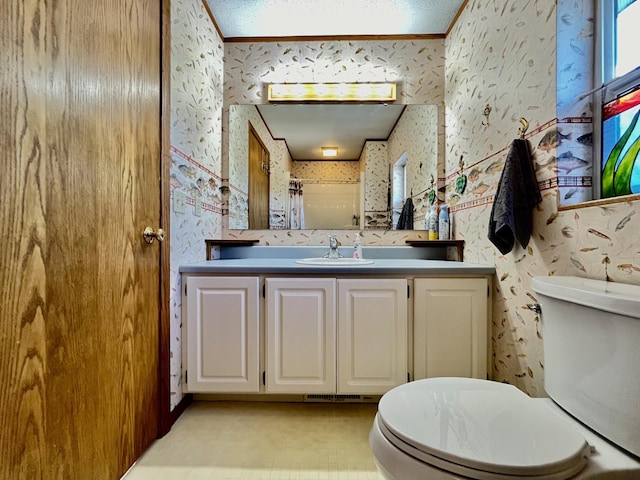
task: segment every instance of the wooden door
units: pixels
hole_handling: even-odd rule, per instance
[[[269,229],[269,190],[270,186],[269,179],[269,175],[270,155],[268,150],[253,127],[249,123],[249,194],[248,198],[249,218],[249,229]]]
[[[336,376],[335,333],[336,318],[335,307],[335,279],[317,278],[269,278],[265,280],[267,304],[266,313],[266,361],[266,391],[270,393],[334,393]]]
[[[415,292],[414,309],[414,373],[415,379],[444,376],[469,377],[487,379],[488,349],[488,286],[486,278],[419,278],[414,281]]]
[[[394,387],[407,381],[407,354],[408,347],[407,328],[407,279],[338,279],[338,394],[382,394]]]
[[[158,428],[158,341],[160,247],[142,241],[144,226],[160,227],[160,2],[149,0],[68,0],[49,2],[42,0],[0,1],[0,118],[0,136],[4,159],[0,182],[0,396],[0,479],[70,479],[117,480],[156,437]]]
[[[259,305],[260,301],[259,284],[259,277],[226,277],[190,276],[183,283],[185,287],[182,306],[186,308],[186,321],[183,325],[183,335],[187,338],[186,359],[186,383],[189,392],[259,393],[260,387],[260,362]]]

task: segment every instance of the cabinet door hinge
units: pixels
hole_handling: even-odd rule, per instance
[[[262,293],[263,298],[266,298],[266,286],[267,285],[263,284]]]
[[[264,370],[262,373],[262,381],[263,385],[266,385],[266,373]]]
[[[185,296],[187,296],[187,287],[188,285],[186,281],[184,287]]]
[[[411,298],[410,295],[410,285],[407,285],[407,298]]]
[[[490,287],[491,286],[487,285],[487,298],[491,297],[490,296]]]
[[[407,372],[407,380],[408,384],[410,381],[411,383],[410,372]]]
[[[185,370],[185,383],[188,384],[188,372],[189,371]]]

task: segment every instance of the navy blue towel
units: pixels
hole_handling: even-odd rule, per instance
[[[406,201],[401,212],[397,225],[397,230],[412,230],[414,226],[414,211],[413,202],[411,196]]]
[[[524,139],[515,139],[512,144],[506,160],[494,200],[489,222],[488,236],[490,241],[495,245],[502,254],[509,253],[513,248],[516,238],[523,248],[527,246],[532,232],[532,208],[542,200],[532,163],[528,141]]]

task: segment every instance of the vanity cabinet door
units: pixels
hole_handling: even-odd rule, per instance
[[[270,393],[335,393],[336,369],[335,338],[336,333],[335,292],[335,279],[299,278],[267,278],[265,282],[266,286],[266,391]]]
[[[382,394],[394,387],[407,382],[407,279],[338,279],[338,376],[337,393],[342,394]]]
[[[487,306],[488,292],[488,283],[486,278],[420,278],[414,280],[414,379],[445,376],[481,378],[487,378],[488,326]]]
[[[185,324],[187,344],[185,350],[186,362],[186,391],[191,392],[220,392],[233,393],[259,392],[259,277],[220,277],[188,276],[186,280],[186,293],[183,289],[183,303],[186,307],[187,315]]]

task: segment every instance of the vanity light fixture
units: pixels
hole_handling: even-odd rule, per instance
[[[324,157],[337,157],[338,152],[338,148],[336,147],[321,147],[322,155]]]
[[[392,102],[396,100],[396,83],[306,83],[276,84],[268,84],[267,96],[269,102],[281,102],[285,101],[300,102],[343,102],[347,101],[368,102]]]

